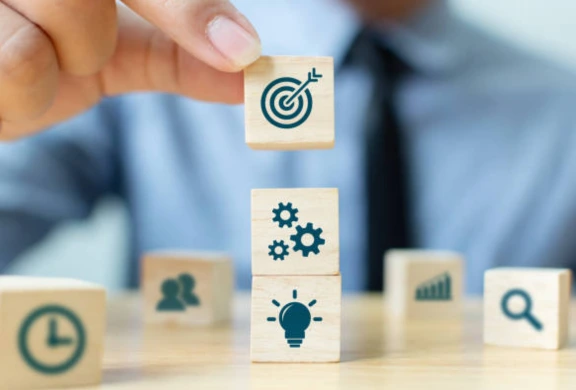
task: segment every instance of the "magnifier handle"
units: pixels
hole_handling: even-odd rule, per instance
[[[530,323],[536,330],[540,331],[544,328],[543,327],[542,323],[531,314],[527,312],[526,317],[526,318]]]

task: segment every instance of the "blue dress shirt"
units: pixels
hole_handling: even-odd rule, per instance
[[[253,21],[263,40],[264,53],[270,55],[334,56],[336,65],[336,147],[328,151],[276,152],[250,150],[244,143],[243,107],[208,104],[170,95],[136,94],[104,100],[98,107],[34,137],[0,147],[0,266],[5,267],[12,259],[46,235],[58,222],[87,217],[97,201],[105,195],[118,194],[125,199],[129,210],[133,251],[131,283],[136,284],[137,259],[144,251],[169,248],[228,251],[236,258],[237,284],[244,289],[250,285],[250,189],[255,188],[298,187],[336,187],[340,189],[341,265],[344,289],[357,290],[365,286],[365,204],[363,115],[373,88],[387,88],[373,85],[367,72],[340,64],[360,26],[354,12],[337,0],[237,0],[238,7]],[[437,1],[402,24],[382,24],[382,39],[416,70],[400,91],[400,115],[409,149],[412,222],[418,247],[457,250],[467,255],[466,284],[468,292],[481,292],[484,269],[502,265],[549,266],[572,267],[576,262],[576,109],[576,79],[570,72],[519,51],[456,18],[444,1]]]

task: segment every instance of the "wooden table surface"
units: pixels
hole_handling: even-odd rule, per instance
[[[174,330],[148,329],[143,326],[140,313],[141,300],[136,295],[110,298],[108,335],[104,361],[104,383],[96,389],[160,390],[181,389],[377,389],[510,389],[576,389],[576,340],[571,341],[568,347],[559,351],[549,351],[486,347],[482,344],[482,306],[479,300],[466,302],[462,321],[415,323],[406,323],[386,318],[382,297],[378,295],[345,296],[343,302],[342,339],[342,362],[329,364],[252,364],[249,358],[249,334],[250,300],[247,294],[240,294],[235,301],[235,315],[232,323],[218,327]],[[576,320],[572,314],[572,331],[576,326]]]

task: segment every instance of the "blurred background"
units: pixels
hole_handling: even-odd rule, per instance
[[[8,273],[17,274],[51,276],[67,276],[84,279],[105,285],[112,291],[121,290],[125,279],[125,258],[128,252],[126,214],[122,203],[116,199],[106,199],[100,203],[88,222],[74,222],[62,226],[51,234],[48,239],[28,251],[10,268]],[[576,72],[576,11],[574,0],[451,0],[452,6],[462,17],[522,47],[570,67]]]

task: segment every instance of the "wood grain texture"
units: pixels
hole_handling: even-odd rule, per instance
[[[16,277],[0,277],[0,388],[8,390],[65,387],[98,384],[102,377],[102,362],[106,317],[106,294],[104,288],[96,285],[75,280],[63,279]],[[48,374],[35,368],[25,361],[19,340],[20,333],[23,328],[28,329],[25,333],[26,347],[33,361],[50,368],[66,364],[75,354],[79,345],[84,345],[78,359],[65,370]],[[64,308],[72,313],[79,320],[84,342],[79,342],[79,336],[73,323],[53,309],[39,316],[33,316],[44,308]],[[55,324],[53,336],[61,340],[67,338],[66,345],[51,345],[51,321]],[[24,325],[29,318],[34,318],[28,328]]]
[[[335,135],[334,124],[334,68],[333,59],[329,57],[296,57],[282,56],[270,57],[264,56],[244,70],[245,111],[246,142],[252,149],[277,150],[326,149],[333,148]],[[314,68],[322,77],[316,82],[310,83],[307,88],[312,99],[311,111],[307,119],[299,126],[292,128],[284,128],[278,127],[265,117],[261,104],[263,95],[266,89],[272,82],[281,78],[293,78],[299,83],[284,83],[278,86],[286,86],[291,89],[277,95],[277,104],[282,96],[297,92],[298,88],[308,79],[308,74]],[[297,98],[290,105],[291,109],[280,110],[280,114],[284,113],[289,114],[298,109],[300,103]],[[295,120],[283,120],[279,123],[297,123],[298,116]],[[307,104],[306,94],[302,94],[304,104]],[[270,106],[267,111],[272,112]],[[263,99],[268,102],[272,99]]]
[[[166,326],[187,326],[206,325],[229,320],[231,313],[231,302],[234,285],[233,264],[231,259],[227,255],[216,253],[188,252],[179,252],[174,251],[149,253],[144,256],[142,266],[142,286],[145,303],[144,317],[146,324]],[[168,280],[179,282],[180,275],[190,275],[194,280],[194,285],[191,292],[197,300],[194,304],[189,304],[183,295],[183,291],[179,290],[177,299],[182,305],[183,310],[159,310],[160,304],[166,298],[162,291],[164,283]]]
[[[518,268],[495,268],[485,272],[484,323],[484,339],[487,344],[495,345],[521,347],[549,349],[559,349],[568,342],[569,316],[569,304],[571,281],[571,271],[566,269]],[[507,299],[505,295],[513,290],[526,292],[528,299],[518,294],[513,294]],[[531,323],[528,317],[533,317],[537,322]],[[505,306],[509,311],[508,316],[503,312]],[[538,323],[542,325],[541,329],[537,328]]]
[[[257,189],[252,191],[251,217],[252,221],[252,275],[339,275],[339,228],[338,189],[299,189]],[[297,226],[304,228],[311,222],[314,230],[323,229],[318,237],[324,240],[324,244],[318,246],[319,254],[294,249],[298,241],[291,240],[291,236],[297,235],[298,230]],[[284,224],[281,228],[279,223],[274,221],[274,209],[280,210],[279,204],[287,205],[292,204],[292,209],[298,209],[296,215],[298,219],[289,226]],[[269,246],[282,241],[288,253],[283,260],[271,256]],[[309,246],[311,237],[303,237],[302,242]],[[280,214],[283,221],[288,221],[284,214]]]
[[[385,257],[385,272],[387,296],[391,314],[416,319],[427,319],[450,318],[459,317],[461,310],[461,303],[463,288],[463,272],[464,262],[461,255],[452,252],[440,251],[408,250],[394,250],[388,252]],[[447,275],[449,280],[450,299],[418,298],[418,291],[433,285],[441,285],[445,286],[447,282],[443,280]],[[441,296],[445,291],[436,293]]]
[[[301,389],[340,389],[371,390],[381,388],[392,389],[469,390],[525,390],[576,389],[576,338],[572,338],[569,347],[558,351],[551,351],[485,346],[482,339],[482,301],[478,299],[464,301],[462,320],[408,322],[390,317],[381,295],[344,295],[342,310],[342,349],[341,364],[288,364],[278,363],[254,364],[250,362],[250,295],[238,293],[235,297],[233,322],[229,324],[202,328],[165,329],[144,327],[141,318],[142,298],[136,295],[115,297],[111,301],[104,364],[104,384],[89,390],[188,390],[192,388],[211,390],[230,389],[286,390]],[[576,310],[571,310],[572,337],[576,336]]]
[[[341,276],[261,276],[253,278],[252,293],[251,354],[252,361],[257,362],[338,362],[340,357],[341,299]],[[284,307],[292,302],[300,302],[308,310],[312,319],[309,323],[304,324],[305,328],[304,332],[299,332],[300,325],[291,319],[289,310],[284,311]],[[296,348],[289,346],[293,342]]]

